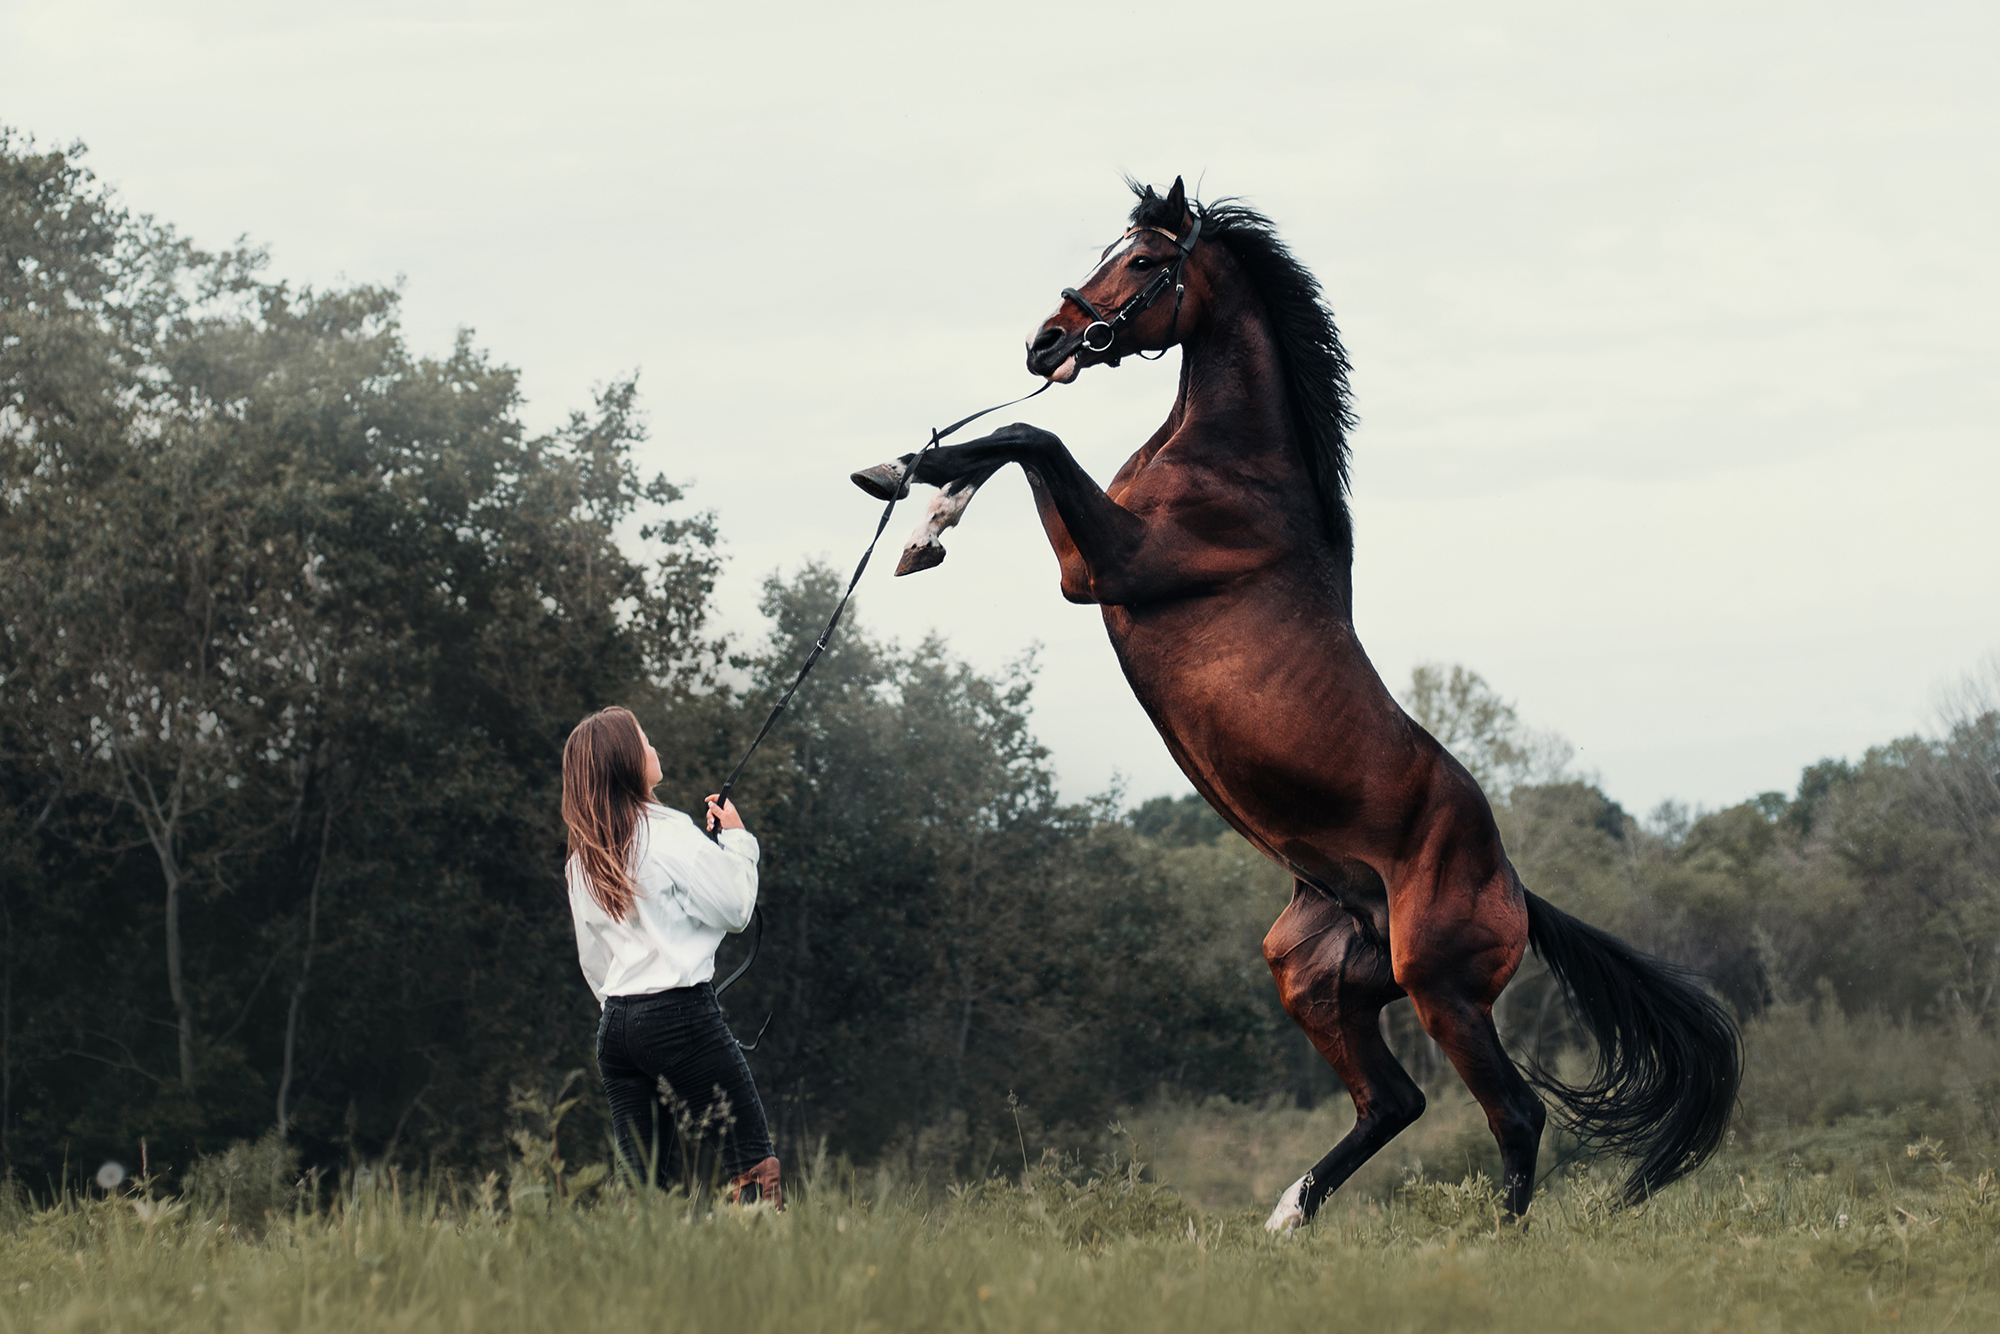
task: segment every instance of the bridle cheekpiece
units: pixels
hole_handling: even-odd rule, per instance
[[[1202,230],[1202,218],[1197,214],[1185,240],[1162,227],[1144,225],[1131,227],[1120,237],[1121,242],[1141,232],[1154,232],[1174,242],[1177,252],[1175,258],[1143,288],[1108,317],[1101,313],[1074,288],[1064,288],[1061,295],[1074,303],[1093,319],[1083,332],[1081,342],[1084,349],[1100,353],[1108,351],[1115,343],[1123,327],[1132,319],[1146,312],[1162,298],[1170,285],[1174,290],[1175,304],[1166,344],[1170,346],[1178,327],[1178,318],[1185,292],[1184,269]],[[1143,359],[1154,360],[1166,354],[1164,346],[1150,358],[1143,352],[1135,353]]]

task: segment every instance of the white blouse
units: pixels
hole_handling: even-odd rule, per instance
[[[715,953],[724,934],[739,932],[749,924],[757,900],[759,845],[747,830],[723,830],[719,842],[712,842],[685,813],[649,803],[635,831],[630,859],[635,889],[634,907],[623,922],[613,921],[593,899],[579,862],[573,855],[565,868],[582,972],[602,1007],[606,996],[642,995],[694,985],[713,978]]]

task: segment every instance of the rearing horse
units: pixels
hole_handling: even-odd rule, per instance
[[[1188,779],[1232,826],[1296,879],[1294,896],[1263,942],[1284,1006],[1345,1083],[1357,1111],[1353,1129],[1281,1197],[1266,1227],[1283,1232],[1311,1218],[1334,1189],[1424,1110],[1426,1098],[1386,1045],[1378,1016],[1384,1005],[1404,995],[1484,1110],[1501,1154],[1505,1208],[1520,1219],[1530,1203],[1548,1093],[1562,1121],[1585,1141],[1637,1157],[1625,1194],[1638,1200],[1691,1170],[1721,1142],[1741,1076],[1740,1040],[1730,1016],[1689,977],[1527,893],[1505,853],[1487,800],[1466,769],[1396,704],[1365,654],[1351,620],[1352,531],[1347,503],[1347,360],[1317,284],[1256,212],[1230,201],[1191,208],[1179,179],[1164,197],[1139,186],[1129,228],[1029,342],[1028,369],[1058,382],[1127,355],[1183,348],[1178,395],[1164,423],[1100,490],[1054,434],[1021,424],[855,474],[856,483],[882,499],[915,481],[942,486],[898,573],[942,560],[937,534],[957,521],[975,489],[1008,462],[1024,468],[1069,601],[1098,604],[1125,676]],[[1597,1071],[1580,1087],[1520,1071],[1502,1048],[1491,1009],[1532,945],[1549,966],[1599,1047]]]

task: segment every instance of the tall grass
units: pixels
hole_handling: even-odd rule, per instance
[[[1929,1027],[1878,1015],[1844,1016],[1828,998],[1821,1005],[1776,1008],[1746,1030],[1746,1076],[1725,1159],[1738,1165],[1783,1164],[1798,1156],[1819,1171],[1894,1180],[1907,1143],[1935,1139],[1958,1161],[1984,1165],[2000,1162],[2000,1036],[1972,1021]],[[1123,1120],[1157,1175],[1209,1210],[1265,1206],[1335,1144],[1352,1123],[1351,1106],[1339,1095],[1308,1110],[1282,1101],[1250,1106],[1218,1098],[1196,1104],[1164,1095],[1149,1106],[1128,1112]],[[1414,1174],[1454,1181],[1469,1173],[1498,1174],[1498,1156],[1481,1111],[1448,1069],[1425,1089],[1431,1103],[1423,1118],[1389,1145],[1344,1187],[1342,1194],[1385,1198]],[[1560,1172],[1576,1151],[1550,1130],[1540,1168]]]
[[[2000,1036],[1966,1014],[1945,1025],[1923,1025],[1877,1014],[1845,1016],[1827,994],[1818,1005],[1786,1007],[1770,1012],[1749,1030],[1746,1074],[1738,1123],[1748,1133],[1762,1139],[1812,1131],[1857,1115],[1900,1115],[1924,1120],[1926,1130],[1967,1152],[2000,1138]]]
[[[400,1329],[419,1331],[1216,1330],[1700,1330],[1750,1328],[1968,1330],[2000,1323],[2000,1192],[1990,1131],[1958,1115],[1952,1076],[1942,1075],[1930,1098],[1841,1110],[1776,1077],[1719,1160],[1636,1211],[1617,1206],[1612,1172],[1571,1161],[1545,1187],[1526,1230],[1501,1221],[1490,1178],[1451,1160],[1485,1130],[1469,1105],[1445,1102],[1299,1236],[1273,1239],[1259,1225],[1273,1195],[1346,1128],[1334,1111],[1165,1104],[1128,1118],[1129,1142],[1159,1139],[1159,1171],[1147,1173],[1125,1151],[1089,1167],[1049,1154],[1029,1170],[939,1192],[821,1156],[795,1173],[788,1213],[720,1206],[690,1195],[636,1190],[600,1172],[567,1172],[524,1152],[513,1179],[351,1173],[335,1188],[272,1187],[280,1146],[247,1149],[170,1199],[146,1183],[114,1195],[92,1190],[34,1203],[15,1190],[0,1200],[0,1330],[254,1331]],[[1765,1070],[1822,1063],[1857,1040],[1802,1020],[1809,1038],[1765,1029]],[[1986,1050],[1962,1034],[1940,1038],[1974,1081]],[[1910,1035],[1890,1025],[1858,1041],[1907,1044]]]
[[[8,1330],[211,1330],[619,1331],[1412,1329],[1597,1330],[1621,1323],[1668,1331],[1742,1327],[1979,1329],[2000,1318],[1994,1271],[2000,1192],[1991,1173],[1956,1172],[1927,1149],[1899,1188],[1866,1194],[1827,1174],[1734,1175],[1711,1169],[1638,1211],[1617,1209],[1610,1187],[1581,1171],[1549,1190],[1525,1233],[1501,1222],[1490,1182],[1417,1182],[1381,1201],[1354,1197],[1297,1238],[1267,1237],[1252,1212],[1206,1212],[1119,1164],[1088,1175],[1046,1164],[1020,1181],[991,1180],[930,1205],[890,1181],[821,1167],[803,1178],[790,1211],[704,1207],[677,1193],[599,1192],[592,1202],[510,1212],[496,1196],[388,1181],[340,1195],[327,1206],[241,1224],[139,1197],[73,1198],[15,1217],[0,1236],[0,1326]]]

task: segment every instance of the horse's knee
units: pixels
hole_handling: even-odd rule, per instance
[[[1368,1115],[1385,1139],[1395,1136],[1421,1118],[1427,1108],[1427,1099],[1419,1086],[1406,1075],[1400,1080],[1388,1081],[1374,1092]]]
[[[956,456],[946,455],[941,448],[918,454],[911,474],[914,481],[927,485],[942,486],[957,479],[964,470],[964,465]]]
[[[987,438],[1006,443],[1038,447],[1061,446],[1061,441],[1057,436],[1045,429],[1023,422],[1014,422],[997,430]]]

